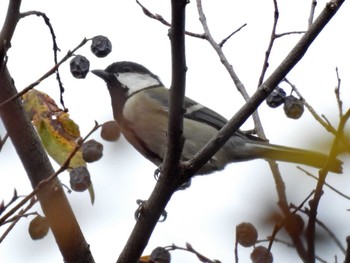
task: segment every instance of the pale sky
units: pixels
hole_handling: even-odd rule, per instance
[[[224,171],[208,176],[195,178],[190,188],[175,194],[167,207],[168,217],[164,223],[159,223],[144,254],[150,253],[154,247],[175,244],[182,247],[187,242],[207,257],[225,262],[234,262],[235,226],[245,220],[257,224],[260,240],[272,233],[272,226],[261,227],[261,219],[272,210],[278,211],[275,186],[267,162],[260,160],[255,161],[229,165]],[[92,69],[104,68],[113,62],[123,60],[135,61],[146,66],[168,86],[171,80],[170,48],[167,27],[145,16],[135,1],[81,0],[70,1],[66,0],[58,1],[33,0],[23,2],[21,11],[37,10],[47,13],[55,30],[62,57],[85,38],[101,35],[108,36],[113,45],[113,52],[104,59],[94,58],[88,44],[76,53],[89,57]],[[96,202],[92,207],[87,193],[71,193],[69,199],[94,256],[96,262],[115,262],[134,225],[134,212],[137,208],[136,199],[147,199],[155,184],[153,173],[156,167],[146,160],[122,138],[116,143],[104,142],[104,156],[100,161],[88,165],[96,193]],[[337,66],[342,80],[341,93],[345,111],[349,106],[350,41],[346,31],[350,21],[349,5],[346,1],[340,11],[316,40],[303,59],[287,77],[319,114],[324,114],[336,127],[338,112],[334,91],[337,82],[335,69]],[[273,0],[233,1],[226,0],[214,1],[203,0],[204,10],[213,35],[218,42],[245,23],[248,25],[229,40],[222,49],[250,94],[256,89],[266,48],[269,40],[273,18]],[[187,95],[229,118],[242,106],[244,102],[214,51],[206,41],[187,37]],[[37,79],[53,66],[52,42],[48,29],[40,18],[32,15],[19,22],[9,53],[8,67],[19,91]],[[66,89],[64,100],[71,116],[79,125],[83,136],[93,127],[95,119],[100,123],[113,119],[109,95],[103,81],[90,74],[83,80],[74,79],[69,72],[69,63],[65,63],[60,69],[62,79]],[[282,108],[272,109],[263,104],[258,110],[267,136],[272,143],[327,152],[322,138],[332,139],[327,132],[306,111],[300,120],[286,119]],[[22,219],[0,245],[0,262],[12,263],[63,262],[51,233],[41,241],[32,241],[26,232],[30,219]],[[9,201],[15,187],[21,196],[30,193],[30,184],[11,144],[7,142],[0,154],[1,180],[0,200]],[[322,200],[318,216],[323,222],[327,222],[344,244],[346,235],[350,233],[348,205],[346,200],[327,189]],[[277,33],[306,30],[311,1],[297,0],[284,4],[280,3],[280,22]],[[315,181],[307,177],[292,164],[279,163],[290,202],[297,205],[302,202],[315,186]],[[301,35],[290,35],[276,41],[271,58],[267,76],[276,68]],[[276,262],[299,262],[292,249],[277,243],[271,248]],[[194,0],[187,7],[187,31],[203,33]],[[141,2],[152,11],[161,15],[170,22],[170,1],[152,0]],[[347,195],[349,182],[347,174],[350,167],[346,162],[343,175],[330,175],[327,181]],[[37,87],[59,101],[58,86],[53,76]],[[319,255],[329,262],[334,262],[334,254],[342,262],[343,256],[338,249],[329,245],[326,249],[318,247]],[[172,253],[173,262],[199,262],[192,254],[181,251]],[[239,247],[240,262],[249,262],[250,249]],[[0,23],[4,19],[7,1],[0,1]],[[327,2],[318,1],[316,16]],[[68,174],[64,173],[59,178],[65,183],[69,183]],[[253,129],[252,122],[248,120],[243,129]],[[6,132],[0,122],[0,136]],[[102,142],[97,132],[93,137]],[[316,169],[303,167],[316,174]],[[282,85],[289,94],[290,88],[286,85]],[[41,211],[37,204],[33,209]]]

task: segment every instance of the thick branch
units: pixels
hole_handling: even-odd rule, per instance
[[[9,4],[6,17],[2,28],[0,34],[0,70],[2,67],[2,63],[4,62],[4,58],[8,49],[10,48],[11,44],[11,40],[15,30],[17,23],[19,19],[19,11],[21,3],[21,0],[10,0]]]
[[[94,262],[91,253],[65,195],[59,181],[56,179],[45,185],[37,195],[43,210],[50,223],[50,226],[54,235],[65,262]],[[1,108],[0,115],[8,133],[25,169],[34,189],[42,180],[44,180],[49,177],[54,171],[44,149],[42,147],[40,140],[24,110],[19,98]],[[17,92],[13,84],[11,76],[10,76],[6,66],[0,74],[0,101],[4,100]]]
[[[151,195],[148,200],[140,209],[140,214],[137,222],[117,262],[124,263],[134,263],[138,261],[161,215],[170,199],[173,194],[183,182],[183,178],[180,174],[179,163],[182,151],[184,139],[183,136],[183,108],[185,90],[186,72],[185,45],[185,9],[187,2],[186,0],[172,0],[172,20],[170,34],[172,53],[172,82],[170,92],[169,124],[168,129],[168,148],[161,170],[161,175]]]
[[[37,195],[43,210],[49,221],[51,229],[54,235],[65,262],[94,262],[89,247],[84,238],[59,181],[56,179],[47,184],[39,191]],[[20,99],[16,99],[2,107],[0,110],[0,115],[5,127],[21,161],[34,188],[43,180],[50,176],[54,171],[44,149],[41,144],[40,140],[24,110]],[[9,4],[8,12],[0,36],[0,103],[8,98],[17,94],[17,90],[4,62],[6,53],[10,47],[10,43],[19,18],[19,10],[21,1],[13,0]]]

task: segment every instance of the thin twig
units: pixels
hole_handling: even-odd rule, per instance
[[[25,214],[38,200],[34,197],[32,197],[30,202],[27,206],[27,207],[23,209],[15,216],[11,219],[12,221],[11,225],[6,229],[0,238],[0,243],[2,243],[2,242],[9,233],[14,227],[21,218],[27,214]],[[7,222],[9,222],[8,220]],[[6,223],[5,221],[4,223]]]
[[[9,136],[7,132],[2,139],[0,136],[0,153]]]
[[[218,45],[221,47],[223,47],[223,46],[231,37],[242,29],[246,26],[247,26],[247,23],[244,23],[244,24],[234,31],[221,41]]]
[[[336,135],[337,131],[332,125],[330,121],[323,114],[320,116],[315,110],[305,99],[295,85],[290,82],[287,78],[284,78],[283,82],[284,81],[290,85],[292,89],[293,92],[295,92],[308,110],[318,123],[319,122],[326,130],[334,135]],[[346,147],[344,148],[350,151],[350,141],[344,136],[342,136],[341,141]],[[338,108],[340,104],[342,104],[340,97],[340,94],[337,93],[337,88],[336,88],[335,92],[337,97]],[[337,87],[340,87],[340,81],[338,77],[338,85]],[[342,113],[341,107],[339,110],[341,113],[339,114],[341,117]]]
[[[344,255],[346,251],[340,240],[336,237],[335,233],[332,232],[323,222],[316,218],[316,223],[325,230],[334,242],[342,252]],[[299,210],[303,213],[309,216],[310,211],[306,209],[307,210]]]
[[[187,251],[196,255],[200,262],[213,263],[217,263],[221,261],[216,260],[212,260],[200,253],[193,248],[191,244],[187,243],[186,242],[186,247],[181,247],[174,244],[163,248],[169,251],[174,250],[182,250]]]
[[[282,37],[290,35],[299,34],[303,34],[307,31],[289,31],[291,32],[287,32],[276,34],[275,37],[276,39]]]
[[[341,80],[339,74],[338,68],[336,67],[337,84],[337,85],[334,92],[335,92],[336,96],[337,103],[339,112],[339,117],[341,118],[343,115],[343,103],[340,97],[340,90]]]
[[[336,129],[329,123],[331,122],[327,122],[322,119],[308,102],[307,102],[299,91],[294,84],[293,84],[286,78],[285,77],[283,81],[284,81],[290,85],[293,91],[297,94],[299,98],[303,103],[308,110],[315,119],[317,121],[328,131],[334,134],[336,133]]]
[[[329,156],[324,167],[320,170],[319,175],[319,179],[316,186],[314,198],[310,204],[310,212],[309,219],[306,232],[306,237],[308,249],[308,258],[309,262],[314,261],[315,257],[315,228],[317,212],[318,206],[320,202],[323,191],[323,187],[325,184],[325,180],[329,170],[329,168],[336,158],[338,151],[338,146],[339,142],[343,136],[344,127],[346,123],[350,117],[350,108],[342,117],[338,126],[337,133],[335,137],[330,151]]]
[[[317,4],[317,0],[312,0],[311,4],[310,13],[308,21],[308,28],[310,28],[313,22],[316,8]]]
[[[68,51],[66,55],[56,64],[48,71],[42,76],[37,80],[29,85],[21,91],[0,103],[0,108],[4,106],[5,104],[17,99],[38,85],[44,80],[56,72],[57,69],[67,60],[74,55],[75,52],[89,41],[89,39],[84,38],[80,44],[71,51]]]
[[[344,198],[348,200],[350,200],[350,196],[346,195],[335,188],[326,182],[323,184],[328,187],[328,188]],[[319,178],[315,176],[303,168],[299,166],[297,166],[298,169],[302,171],[308,176],[316,180],[320,179]]]
[[[45,13],[37,11],[28,11],[20,14],[20,18],[23,18],[27,16],[34,15],[42,17],[45,23],[48,27],[49,28],[52,39],[53,44],[54,62],[55,65],[58,64],[57,52],[60,51],[56,41],[56,36],[52,25],[49,18]],[[58,82],[59,87],[60,91],[60,102],[64,109],[66,109],[65,104],[64,106],[63,94],[65,90],[62,83],[59,71],[59,69],[57,66],[55,73],[56,71],[56,79]]]
[[[265,52],[265,58],[263,62],[263,66],[262,69],[257,86],[260,87],[263,82],[265,78],[265,75],[269,66],[269,63],[268,63],[270,56],[276,37],[276,30],[278,22],[279,16],[279,12],[278,7],[277,0],[273,0],[274,8],[274,19],[272,28],[270,36],[270,40],[266,51]]]
[[[170,23],[164,19],[161,15],[157,14],[154,14],[150,11],[143,5],[137,0],[136,1],[136,2],[141,8],[144,14],[150,18],[154,19],[158,21],[164,25],[171,27],[171,23]],[[187,31],[185,31],[185,34],[189,36],[202,39],[206,39],[206,35],[205,34],[195,33]]]
[[[272,235],[269,238],[270,242],[269,243],[268,250],[271,250],[274,239],[279,231],[287,222],[287,221],[291,219],[291,217],[296,215],[297,212],[301,210],[301,209],[304,205],[310,198],[314,193],[314,191],[312,191],[300,204],[283,219],[283,221],[278,224],[275,225]],[[293,243],[295,247],[295,243],[293,241]],[[292,235],[294,234],[289,234]]]
[[[77,143],[70,153],[66,159],[62,164],[59,169],[47,178],[46,179],[41,181],[33,191],[29,194],[8,212],[0,218],[0,225],[1,225],[12,215],[39,192],[42,187],[43,187],[54,179],[61,173],[68,169],[70,164],[71,160],[84,142],[85,142],[88,137],[100,127],[96,122],[95,125],[87,135],[81,140]]]

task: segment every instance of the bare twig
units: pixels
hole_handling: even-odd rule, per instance
[[[321,197],[323,193],[323,187],[325,184],[325,180],[332,162],[335,160],[338,152],[338,144],[343,136],[343,131],[346,123],[350,117],[350,109],[341,117],[340,121],[334,141],[328,158],[324,168],[320,170],[319,175],[319,179],[316,186],[314,198],[310,204],[310,212],[309,219],[306,232],[306,236],[308,249],[308,259],[311,263],[315,258],[315,242],[314,244],[316,218],[318,205],[319,205]]]
[[[272,246],[273,243],[276,236],[279,231],[280,230],[284,227],[288,220],[289,220],[294,216],[295,216],[297,212],[301,210],[301,209],[304,205],[310,198],[314,193],[314,191],[312,191],[298,206],[284,218],[283,221],[278,224],[275,225],[272,235],[269,238],[270,242],[269,243],[268,249],[271,250]],[[296,233],[290,233],[290,235],[294,235]],[[295,244],[293,241],[293,245],[295,246]],[[287,230],[288,232],[288,229]]]
[[[5,205],[3,200],[1,203],[0,212],[0,215],[10,206],[16,201],[19,197],[17,193],[17,191],[18,190],[14,189],[13,195],[10,201],[6,204]],[[1,223],[0,225],[1,227]]]
[[[328,119],[322,113],[321,117],[314,109],[306,100],[299,91],[295,85],[290,82],[287,78],[284,78],[284,81],[290,85],[292,89],[293,92],[295,92],[308,110],[318,123],[319,122],[326,130],[334,135],[336,135],[337,131],[332,125]],[[335,89],[336,97],[338,105],[339,111],[339,115],[341,118],[342,114],[342,102],[340,98],[339,87],[340,89],[340,80],[338,76],[338,88]],[[346,147],[344,148],[350,151],[350,141],[344,136],[341,137],[341,141]]]
[[[276,39],[282,37],[290,35],[299,34],[303,34],[307,31],[289,31],[291,32],[287,32],[276,34],[275,37]]]
[[[311,4],[310,13],[308,21],[308,28],[310,28],[313,22],[316,8],[317,4],[317,0],[312,0]]]
[[[221,41],[218,45],[221,47],[223,47],[224,44],[235,34],[244,28],[247,24],[246,23],[244,24],[234,31]]]
[[[268,62],[270,57],[271,51],[273,47],[276,37],[276,30],[279,17],[279,12],[278,7],[277,0],[273,0],[274,8],[274,19],[270,37],[270,40],[266,51],[265,52],[265,58],[264,60],[262,69],[258,83],[258,88],[262,84],[265,78],[265,75],[269,66],[269,64]]]
[[[20,97],[38,85],[44,80],[56,72],[57,69],[67,60],[74,55],[75,52],[89,41],[89,39],[84,38],[80,44],[71,51],[68,51],[66,55],[56,64],[48,71],[42,76],[37,80],[29,85],[21,91],[10,97],[0,103],[0,108],[1,108],[8,103]]]
[[[217,260],[212,260],[200,253],[193,248],[191,244],[187,243],[186,242],[186,247],[181,247],[174,244],[163,248],[169,251],[174,250],[182,250],[187,251],[196,255],[200,262],[213,263],[217,263],[221,262]]]
[[[344,246],[343,246],[341,241],[336,237],[335,233],[332,232],[323,222],[316,218],[316,223],[326,231],[327,233],[342,252],[343,253],[345,254],[345,250]],[[306,210],[299,210],[303,213],[309,216],[310,212],[308,209],[304,209]]]
[[[56,41],[56,36],[52,25],[49,18],[48,17],[45,13],[37,11],[29,11],[20,14],[20,18],[24,18],[24,17],[32,15],[41,16],[48,27],[52,38],[53,46],[54,60],[54,64],[57,65],[58,63],[57,52],[60,51]],[[60,77],[59,68],[57,67],[55,73],[56,71],[56,79],[58,82],[59,87],[60,91],[60,102],[64,109],[66,109],[64,104],[63,95],[65,88],[64,90],[63,84]]]
[[[339,117],[341,118],[343,115],[343,103],[340,97],[340,90],[341,80],[339,74],[338,68],[336,67],[337,84],[337,85],[334,92],[335,92],[336,96],[337,103],[339,112]]]
[[[350,263],[350,236],[347,236],[346,240],[347,244],[346,254],[345,258],[344,263]]]
[[[0,137],[0,153],[1,151],[9,136],[8,137],[8,133],[7,132],[3,138]]]
[[[11,221],[12,221],[11,225],[6,229],[0,238],[0,243],[2,243],[2,242],[9,233],[21,218],[26,215],[26,213],[38,200],[34,197],[32,197],[30,203],[15,216],[13,217]],[[6,223],[5,221],[4,223]]]
[[[284,81],[290,85],[293,91],[297,94],[299,98],[303,103],[308,110],[315,119],[317,121],[328,131],[334,134],[336,133],[336,129],[329,123],[331,122],[327,122],[322,119],[313,108],[304,98],[295,85],[290,82],[287,78],[284,78]]]
[[[262,69],[259,80],[258,85],[259,86],[263,83],[269,64],[268,62],[271,54],[272,49],[276,39],[289,35],[296,34],[302,34],[306,32],[307,31],[293,31],[281,33],[277,34],[276,31],[279,18],[279,13],[277,0],[273,0],[274,8],[274,20],[271,32],[270,39],[267,49],[265,52],[265,58],[264,60]]]
[[[335,188],[326,182],[323,184],[333,191],[344,198],[348,200],[350,200],[350,196],[346,195]],[[302,171],[308,176],[316,180],[320,179],[319,178],[315,176],[303,168],[299,166],[297,166],[298,169]]]
[[[171,23],[170,23],[164,19],[161,15],[157,14],[154,14],[150,11],[143,5],[137,0],[136,1],[136,2],[141,8],[144,14],[150,18],[154,19],[158,21],[164,25],[171,27]],[[206,35],[204,34],[197,33],[186,31],[185,30],[185,34],[189,36],[202,39],[206,39]]]
[[[59,169],[50,176],[44,180],[41,181],[33,191],[24,198],[15,206],[8,212],[0,218],[0,225],[1,225],[11,216],[26,203],[32,199],[43,187],[49,183],[54,179],[61,173],[68,169],[71,161],[74,156],[80,148],[84,141],[86,141],[88,137],[89,138],[91,134],[97,130],[100,126],[96,122],[95,125],[87,135],[80,141],[76,144],[76,145],[72,150],[66,159],[62,164]]]

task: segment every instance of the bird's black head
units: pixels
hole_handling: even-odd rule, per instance
[[[120,62],[116,62],[110,65],[104,70],[92,70],[91,72],[106,81],[107,85],[109,89],[114,88],[120,88],[126,90],[128,96],[142,89],[163,84],[156,75],[155,75],[145,67],[137,63],[133,62],[125,61]]]
[[[153,75],[146,67],[137,63],[128,61],[122,61],[120,62],[116,62],[108,66],[105,70],[106,71],[112,73],[137,73]]]

